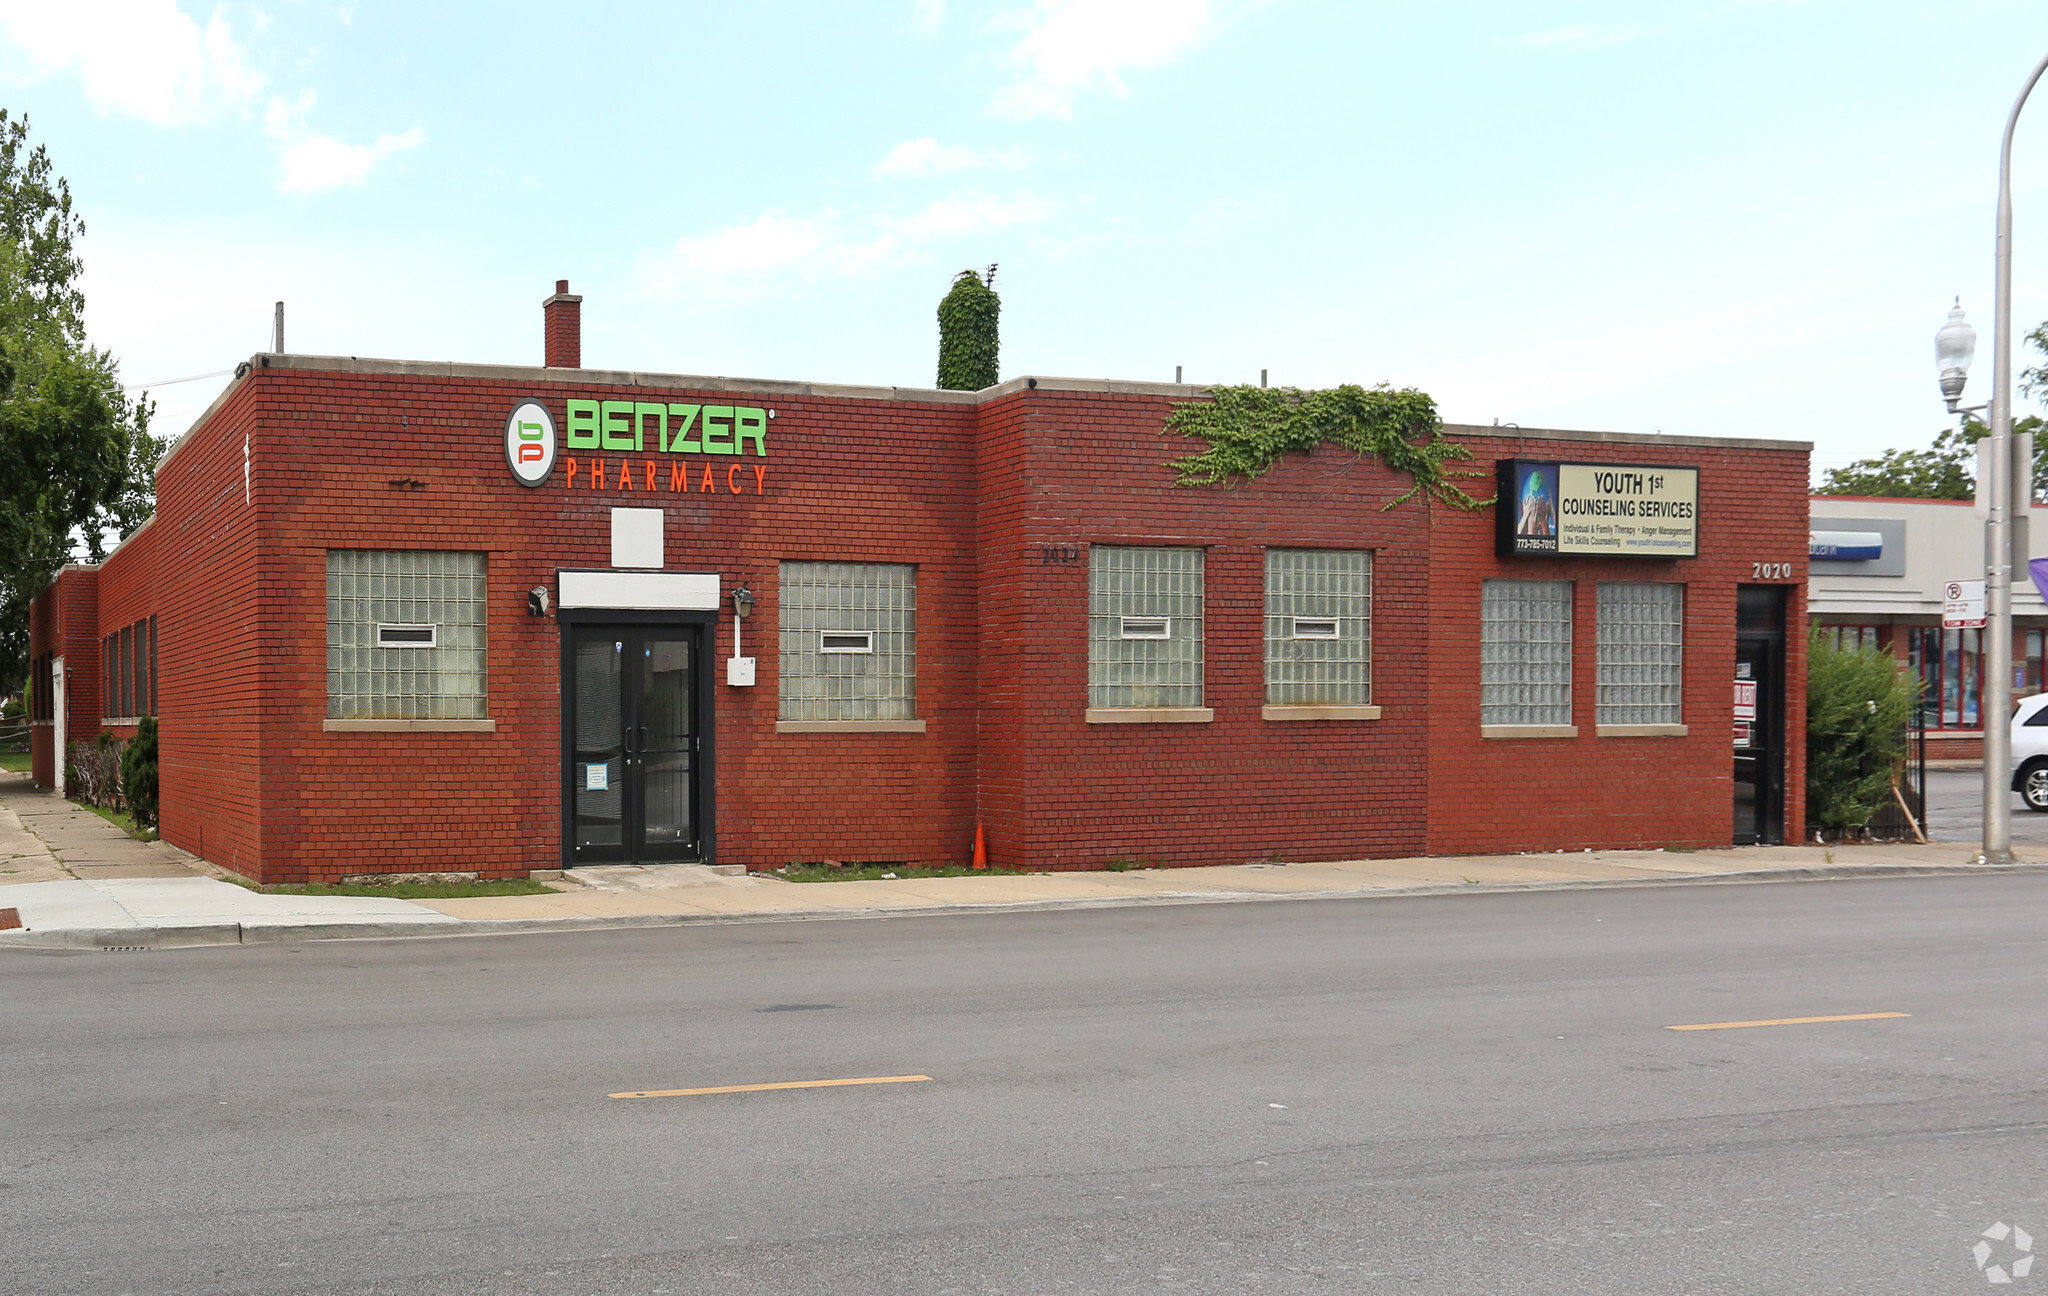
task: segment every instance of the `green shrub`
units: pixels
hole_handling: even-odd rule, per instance
[[[143,827],[153,827],[157,824],[158,806],[158,728],[156,716],[140,717],[135,736],[127,745],[121,760],[122,784],[126,801],[137,824]]]
[[[962,270],[939,305],[940,343],[937,386],[942,389],[979,390],[996,385],[999,380],[998,354],[1000,298],[975,270]],[[992,283],[994,269],[991,265],[989,278]]]
[[[1863,828],[1886,799],[1907,755],[1907,726],[1914,707],[1918,705],[1919,684],[1890,653],[1875,648],[1839,649],[1816,627],[1810,639],[1808,666],[1807,787],[1808,818],[1824,830],[1839,831]]]

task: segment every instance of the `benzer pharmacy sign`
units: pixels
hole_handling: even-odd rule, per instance
[[[1698,469],[1690,467],[1595,464],[1513,459],[1498,462],[1497,552],[1500,556],[1537,555],[1607,556],[1637,558],[1688,558],[1697,556]]]
[[[662,402],[567,400],[565,425],[560,429],[543,400],[531,398],[520,401],[507,417],[503,432],[504,457],[513,478],[526,487],[540,487],[558,475],[566,488],[602,491],[611,494],[680,493],[765,494],[767,439],[774,410],[754,407]]]

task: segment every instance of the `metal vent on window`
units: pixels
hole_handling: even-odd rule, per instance
[[[1293,634],[1296,639],[1312,639],[1333,640],[1339,638],[1339,621],[1335,618],[1304,618],[1298,617],[1293,619]]]
[[[437,626],[429,624],[402,624],[380,623],[377,627],[377,646],[384,648],[437,648]]]
[[[823,653],[872,653],[874,649],[874,631],[821,631],[819,651]]]
[[[1127,640],[1166,640],[1171,638],[1171,617],[1133,617],[1127,616],[1120,618],[1120,637]]]

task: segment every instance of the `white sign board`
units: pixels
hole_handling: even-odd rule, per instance
[[[1754,680],[1736,679],[1734,683],[1734,704],[1733,719],[1738,722],[1754,722],[1757,717],[1758,682]]]
[[[1947,582],[1944,588],[1943,628],[1981,628],[1987,624],[1987,606],[1984,579]]]

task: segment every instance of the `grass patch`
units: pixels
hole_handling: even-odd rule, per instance
[[[10,772],[23,773],[31,772],[32,755],[27,752],[0,752],[0,768]]]
[[[889,873],[899,880],[930,878],[978,876],[1026,876],[1031,871],[992,867],[977,870],[965,865],[919,866],[901,864],[852,862],[834,866],[828,864],[793,862],[773,872],[775,876],[794,882],[835,882],[865,880],[884,880]]]
[[[257,886],[229,874],[226,880],[264,894],[315,896],[349,896],[412,900],[427,900],[550,894],[552,889],[537,881],[522,878],[490,880],[468,883],[422,882],[386,884],[277,884]]]
[[[138,827],[130,814],[124,811],[115,810],[74,802],[73,805],[79,805],[120,828],[130,837],[139,841],[150,842],[158,840],[156,830]]]

